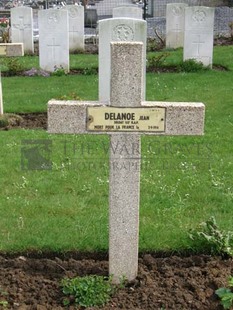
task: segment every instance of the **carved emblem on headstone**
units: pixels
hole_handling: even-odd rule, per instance
[[[132,41],[134,37],[134,33],[132,28],[127,25],[123,24],[116,26],[113,31],[113,39],[117,41]]]
[[[49,24],[57,24],[59,21],[59,12],[53,12],[51,13],[50,13],[47,19]]]
[[[77,8],[73,7],[68,9],[69,17],[72,18],[76,18],[78,16],[78,12]]]
[[[172,12],[174,16],[181,16],[183,11],[183,8],[180,6],[175,6],[172,8]]]
[[[200,10],[196,10],[192,16],[192,18],[195,22],[200,23],[204,22],[206,19],[206,13],[204,11]]]

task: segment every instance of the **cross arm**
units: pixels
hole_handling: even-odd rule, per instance
[[[203,135],[204,133],[205,106],[203,103],[193,102],[151,102],[145,101],[147,102],[142,102],[142,106],[153,107],[157,107],[157,106],[166,108],[165,131],[164,135]]]
[[[143,108],[155,108],[157,107],[165,109],[165,128],[164,132],[141,132],[139,133],[150,135],[203,135],[204,131],[204,127],[205,107],[203,103],[187,102],[162,102],[144,101],[141,106]],[[68,101],[50,100],[48,103],[48,133],[71,134],[110,134],[119,133],[119,131],[110,132],[106,131],[99,131],[91,132],[87,130],[87,107],[102,107],[105,105],[97,101]],[[126,133],[134,135],[135,131]]]

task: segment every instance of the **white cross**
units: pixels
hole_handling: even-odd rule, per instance
[[[30,28],[31,28],[31,24],[28,24],[24,23],[24,18],[23,16],[19,16],[19,23],[17,24],[13,24],[12,26],[20,31],[21,39],[22,41],[24,37],[24,30]]]
[[[70,28],[69,33],[70,41],[74,43],[76,42],[76,39],[78,32],[75,28],[75,26],[73,26],[71,31],[71,29]]]
[[[52,56],[51,54],[49,55],[53,57],[51,57],[53,61],[57,60],[56,56],[55,58],[56,52],[56,50],[59,50],[60,46],[61,45],[55,44],[55,38],[52,39],[52,44],[47,44],[47,46],[49,49],[49,50],[51,49]]]
[[[197,56],[200,56],[200,48],[201,44],[204,44],[206,42],[201,41],[201,35],[195,35],[197,36],[197,40],[192,42],[192,44],[197,44]]]
[[[142,102],[143,82],[143,44],[139,42],[111,42],[111,93],[109,106],[99,102],[85,102],[71,101],[67,102],[52,100],[48,102],[48,133],[90,134],[95,133],[99,134],[108,133],[111,140],[110,159],[109,194],[109,273],[113,275],[113,279],[117,284],[124,275],[128,280],[133,280],[137,276],[138,262],[139,207],[140,195],[140,169],[141,155],[140,134],[167,135],[202,135],[204,128],[204,112],[205,108],[202,103],[146,102]]]
[[[175,34],[176,41],[178,41],[180,33],[182,33],[182,30],[179,24],[176,24],[176,27],[173,29],[171,30],[176,33]]]

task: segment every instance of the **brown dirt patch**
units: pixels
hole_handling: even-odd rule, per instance
[[[233,274],[233,268],[232,259],[223,259],[219,257],[213,257],[206,255],[183,257],[174,256],[168,257],[157,257],[152,254],[143,254],[139,259],[139,269],[138,276],[135,281],[127,284],[125,288],[119,290],[107,305],[101,308],[105,310],[114,309],[129,309],[144,310],[148,309],[159,310],[163,309],[170,310],[218,310],[222,309],[215,293],[216,289],[226,285],[227,277]],[[63,297],[60,286],[60,282],[62,278],[67,277],[84,276],[89,274],[104,275],[108,275],[108,266],[107,255],[94,254],[82,255],[73,253],[62,257],[55,257],[55,254],[51,255],[36,257],[30,256],[22,256],[10,257],[0,256],[0,301],[8,301],[8,309],[29,309],[46,310],[65,309],[62,304]],[[88,309],[100,309],[92,307]],[[73,306],[68,309],[75,309]]]
[[[17,129],[21,128],[24,129],[47,129],[47,114],[46,112],[44,113],[25,113],[15,114],[20,116],[20,120],[19,120],[16,122],[10,122],[10,124],[4,127],[0,128],[2,130],[9,130],[14,128]]]

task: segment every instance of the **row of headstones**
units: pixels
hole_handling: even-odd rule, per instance
[[[176,48],[183,47],[183,60],[194,59],[199,62],[203,63],[204,66],[208,66],[212,67],[213,50],[214,30],[214,8],[206,7],[188,7],[188,5],[184,3],[171,3],[167,4],[166,17],[166,48]]]
[[[48,13],[49,10],[43,10],[39,11],[39,32],[41,33],[42,43],[43,45],[43,41],[49,41],[50,29],[55,26],[59,27],[58,31],[62,30],[62,36],[65,36],[59,40],[65,39],[63,40],[68,41],[68,51],[72,52],[73,51],[78,49],[83,50],[84,48],[84,7],[80,5],[68,5],[62,8],[63,12],[64,10],[63,16],[67,16],[60,20],[56,18],[58,18],[60,14],[52,13]],[[11,39],[12,43],[23,43],[24,47],[24,53],[34,53],[33,28],[33,12],[32,8],[21,6],[22,7],[11,8]],[[62,29],[63,25],[64,22],[64,28],[67,32],[66,34]],[[51,43],[53,45],[53,39]]]
[[[57,10],[52,9],[39,11],[39,24],[40,42],[39,46],[40,62],[40,67],[47,71],[54,71],[55,68],[62,68],[69,71],[69,51],[84,48],[84,10],[82,6],[73,6],[67,6],[65,10]],[[205,7],[188,7],[185,3],[167,4],[167,25],[166,46],[170,48],[184,47],[183,55],[184,60],[193,59],[200,61],[207,66],[212,66],[213,41],[214,9]],[[106,59],[105,57],[108,53],[108,49],[105,50],[106,42],[111,40],[104,34],[118,25],[118,33],[112,34],[113,37],[118,35],[118,41],[124,41],[129,39],[132,35],[132,30],[124,26],[126,22],[121,20],[127,18],[134,19],[133,23],[139,26],[142,19],[142,10],[137,7],[128,5],[113,9],[113,18],[99,22],[100,55],[101,55],[101,41],[105,45],[102,50],[103,56],[100,56],[100,71],[104,73],[99,76],[109,76],[105,69],[101,67],[101,62],[105,63]],[[32,16],[32,9],[27,7],[19,7],[11,10],[12,26],[12,42],[23,42],[24,46],[25,52],[34,52],[33,41]],[[146,33],[143,32],[142,42],[146,43]],[[141,36],[140,29],[134,33],[139,33],[132,40]]]
[[[39,29],[39,48],[40,68],[49,71],[54,71],[55,68],[62,68],[69,71],[69,52],[71,52],[84,49],[84,7],[80,5],[68,5],[61,10],[53,9],[39,11],[38,15]],[[24,49],[24,53],[34,53],[33,30],[33,13],[31,8],[27,7],[18,7],[11,9],[11,35],[12,43],[23,43]],[[142,10],[134,5],[126,5],[128,6],[117,7],[113,9],[113,17],[130,17],[138,19],[142,19]]]

